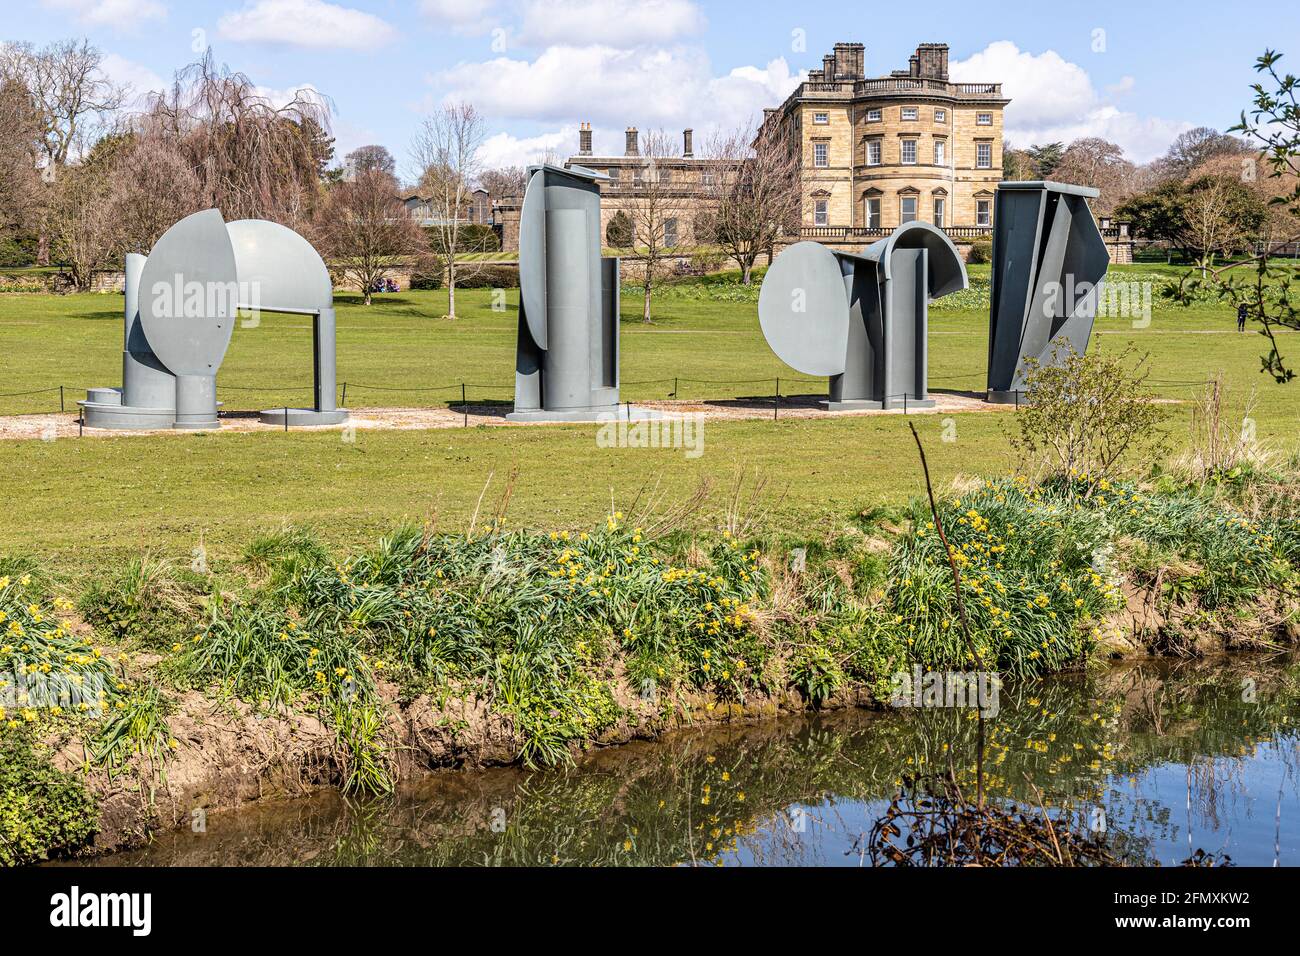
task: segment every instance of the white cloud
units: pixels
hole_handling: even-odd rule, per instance
[[[1017,146],[1095,136],[1115,142],[1136,162],[1146,162],[1163,153],[1175,136],[1194,125],[1185,121],[1143,116],[1120,109],[1097,92],[1085,70],[1051,50],[1038,54],[1020,50],[1012,41],[997,41],[966,59],[952,63],[950,70],[954,82],[1002,82],[1004,94],[1012,101],[1005,109],[1004,124],[1006,138]],[[1119,83],[1106,89],[1111,98],[1131,92],[1136,84],[1131,77],[1124,77]]]
[[[166,91],[168,84],[163,78],[145,66],[129,60],[115,53],[104,54],[100,67],[101,71],[116,84],[128,86],[131,90],[127,109],[140,109],[144,107],[151,93]]]
[[[328,111],[332,111],[332,103],[313,83],[305,83],[300,85],[281,88],[268,87],[259,85],[254,87],[254,92],[268,102],[274,107],[280,109],[296,99],[313,103]]]
[[[441,26],[451,27],[455,33],[477,33],[486,31],[497,22],[492,13],[497,5],[497,0],[421,0],[420,12]]]
[[[562,160],[577,152],[577,135],[576,126],[528,137],[517,137],[503,131],[486,138],[477,156],[485,169],[491,169],[512,166],[526,166],[540,162],[548,154],[553,154]]]
[[[48,9],[72,13],[79,23],[92,26],[107,26],[126,31],[142,21],[166,18],[167,6],[159,0],[42,0],[42,5]]]
[[[703,13],[692,0],[527,0],[523,12],[522,42],[539,45],[562,44],[568,46],[591,44],[607,44],[615,46],[661,43],[701,32],[707,23]]]
[[[332,125],[331,134],[334,138],[334,165],[341,165],[343,158],[349,153],[362,146],[382,143],[381,134],[371,128],[354,124],[342,119],[338,119]]]
[[[689,47],[621,49],[605,45],[549,47],[532,61],[502,57],[483,63],[463,63],[430,79],[445,92],[444,101],[471,101],[492,120],[525,119],[545,122],[586,120],[609,124],[619,130],[629,124],[647,128],[692,126],[699,130],[726,128],[756,120],[764,107],[777,106],[799,81],[781,57],[763,67],[743,66],[716,77],[704,53]]]
[[[1108,94],[1112,96],[1120,96],[1128,93],[1135,89],[1136,83],[1135,78],[1130,75],[1125,75],[1116,83],[1107,85],[1105,89]]]
[[[384,43],[396,36],[396,31],[385,21],[367,12],[316,0],[250,0],[243,9],[223,15],[218,22],[219,36],[233,41],[278,44],[315,48],[369,49]]]

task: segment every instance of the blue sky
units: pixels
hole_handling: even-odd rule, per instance
[[[597,152],[621,152],[624,127],[709,130],[735,127],[776,105],[837,40],[864,42],[868,76],[904,67],[918,41],[949,42],[954,79],[1000,81],[1013,101],[1006,113],[1008,137],[1017,145],[1096,134],[1115,140],[1138,162],[1157,156],[1178,132],[1199,124],[1227,128],[1249,100],[1253,60],[1269,45],[1281,45],[1293,72],[1300,61],[1300,5],[1274,4],[1265,18],[1197,0],[1173,4],[1096,2],[1087,4],[910,2],[870,4],[824,0],[803,3],[723,0],[110,0],[5,0],[3,39],[40,42],[85,34],[108,55],[107,70],[141,92],[164,82],[209,43],[218,61],[245,73],[274,98],[307,85],[328,96],[336,110],[333,123],[340,153],[371,141],[386,145],[401,161],[423,113],[449,99],[469,100],[486,115],[490,133],[483,159],[491,165],[532,162],[548,147],[563,156],[574,151],[578,122],[594,123]]]

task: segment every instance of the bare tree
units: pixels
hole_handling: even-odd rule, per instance
[[[57,41],[37,50],[29,44],[9,43],[0,48],[0,76],[17,80],[30,92],[39,113],[41,126],[40,142],[44,160],[57,173],[83,145],[96,122],[103,123],[124,104],[130,88],[112,82],[102,69],[103,54],[86,39]]]
[[[354,179],[332,185],[319,214],[314,234],[320,251],[332,267],[348,282],[361,289],[364,305],[370,305],[374,288],[397,267],[410,265],[417,270],[428,256],[427,243],[420,227],[406,212],[395,178],[379,169],[359,172]]]
[[[526,186],[527,174],[524,168],[515,166],[486,170],[478,176],[479,185],[488,192],[492,198],[521,197]]]
[[[71,159],[93,139],[95,130],[109,125],[129,94],[128,88],[113,82],[102,70],[103,54],[83,39],[58,41],[38,49],[27,43],[0,43],[0,79],[21,85],[27,92],[35,108],[38,125],[38,142],[44,182],[53,183]],[[38,225],[38,263],[49,264],[50,226],[42,220]],[[51,208],[52,197],[46,197],[45,208]]]
[[[171,90],[154,98],[144,120],[151,134],[170,142],[200,178],[204,204],[221,209],[226,218],[265,218],[293,228],[310,224],[320,197],[320,179],[333,154],[333,139],[327,134],[331,105],[323,96],[309,89],[298,90],[289,102],[279,107],[260,94],[248,76],[217,67],[210,51],[203,59],[178,72]]]
[[[1003,140],[1003,179],[1011,181],[1025,181],[1035,179],[1038,174],[1035,162],[1026,150],[1016,149],[1008,141]]]
[[[174,141],[147,128],[133,136],[116,159],[107,196],[108,212],[118,249],[122,252],[136,252],[147,254],[165,231],[182,218],[205,207],[205,194],[202,179]]]
[[[1095,215],[1108,215],[1133,192],[1136,166],[1125,158],[1122,148],[1116,144],[1097,137],[1086,137],[1075,140],[1066,148],[1053,172],[1053,176],[1060,181],[1097,188],[1102,195],[1092,204]]]
[[[390,175],[396,175],[396,161],[388,149],[381,145],[367,145],[356,148],[345,156],[345,162],[353,176],[359,175],[364,172],[377,171]]]
[[[63,172],[51,185],[51,196],[46,212],[46,223],[53,249],[78,290],[90,289],[95,271],[105,266],[115,250],[117,241],[109,203],[112,170],[121,153],[126,147],[127,137],[115,136],[102,138],[81,161],[65,167]]]
[[[26,233],[37,228],[43,196],[37,168],[40,121],[35,105],[27,91],[18,81],[0,78],[0,235],[12,233]]]
[[[433,251],[442,259],[448,290],[448,317],[456,318],[455,292],[458,278],[478,271],[482,266],[464,258],[469,253],[483,251],[482,244],[471,239],[479,233],[470,229],[468,214],[473,184],[481,172],[480,151],[485,135],[484,119],[470,103],[453,103],[443,107],[424,120],[411,145],[411,152],[418,174],[418,188],[422,197],[428,199],[432,221]]]
[[[1239,157],[1252,151],[1249,145],[1241,138],[1207,127],[1197,127],[1179,134],[1172,143],[1163,159],[1172,174],[1183,177],[1190,175],[1194,169],[1213,159],[1220,157]]]
[[[1192,245],[1200,254],[1199,266],[1203,277],[1217,254],[1229,248],[1243,237],[1239,218],[1234,215],[1234,193],[1232,180],[1222,175],[1207,175],[1198,179],[1194,188],[1188,190],[1184,206],[1184,213]]]
[[[690,205],[688,184],[675,181],[672,167],[667,161],[676,155],[673,141],[660,130],[644,133],[641,138],[640,154],[644,165],[634,167],[631,188],[623,193],[626,197],[622,207],[631,221],[633,247],[643,282],[643,322],[651,322],[652,287],[663,272],[665,255],[675,246],[675,233]]]
[[[741,268],[743,284],[750,286],[753,267],[759,255],[770,251],[781,232],[797,227],[799,219],[799,160],[787,137],[780,135],[775,124],[766,124],[756,131],[747,126],[716,137],[706,145],[705,156],[710,163],[701,170],[701,194],[705,208],[697,218],[696,239],[701,241],[700,226],[707,224],[708,240],[722,246]]]

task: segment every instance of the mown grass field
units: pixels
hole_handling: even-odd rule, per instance
[[[687,496],[703,477],[714,480],[711,508],[722,508],[735,475],[767,478],[771,524],[803,533],[873,504],[900,504],[922,490],[914,446],[902,416],[826,420],[708,422],[703,456],[689,461],[679,449],[599,449],[593,425],[358,433],[351,444],[332,433],[191,434],[0,442],[0,554],[30,554],[50,566],[84,573],[146,548],[183,558],[202,542],[213,560],[235,557],[255,534],[286,522],[312,525],[332,544],[355,546],[402,520],[436,514],[443,529],[464,527],[490,474],[485,509],[516,471],[510,521],[546,529],[586,527],[650,482],[673,496]],[[459,319],[445,319],[445,291],[381,295],[369,309],[345,294],[338,298],[338,380],[347,383],[349,407],[433,406],[459,402],[462,381],[472,402],[511,401],[517,292],[507,290],[504,310],[493,310],[489,290],[458,292]],[[680,398],[771,397],[777,376],[784,394],[824,394],[825,382],[798,375],[775,359],[760,334],[754,304],[668,296],[657,300],[654,324],[640,323],[638,298],[625,297],[622,333],[623,398],[634,401],[667,398],[676,377]],[[1300,433],[1300,384],[1278,386],[1258,371],[1263,338],[1235,333],[1234,315],[1224,305],[1168,306],[1156,300],[1150,326],[1135,329],[1130,318],[1101,318],[1094,346],[1111,351],[1131,344],[1150,354],[1154,394],[1191,400],[1198,382],[1222,372],[1238,405],[1255,389],[1257,439],[1279,449],[1294,450]],[[58,391],[12,395],[65,384],[69,410],[86,388],[120,381],[121,298],[109,295],[52,296],[2,295],[0,304],[0,416],[57,410]],[[219,376],[220,396],[230,411],[305,403],[310,389],[310,330],[302,318],[265,315],[257,327],[237,329]],[[944,416],[915,415],[937,478],[1014,471],[1004,435],[1012,416],[980,412],[953,416],[956,441],[941,441]],[[986,311],[935,309],[930,315],[931,390],[982,391],[987,339]],[[1181,443],[1189,433],[1190,404],[1171,407],[1171,433]],[[1112,277],[1173,270],[1143,265],[1112,270]],[[1286,357],[1300,362],[1300,335],[1282,338]]]

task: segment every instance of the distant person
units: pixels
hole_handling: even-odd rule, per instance
[[[1248,314],[1248,309],[1246,303],[1242,303],[1238,305],[1237,314],[1237,328],[1238,332],[1244,332],[1245,330]]]

